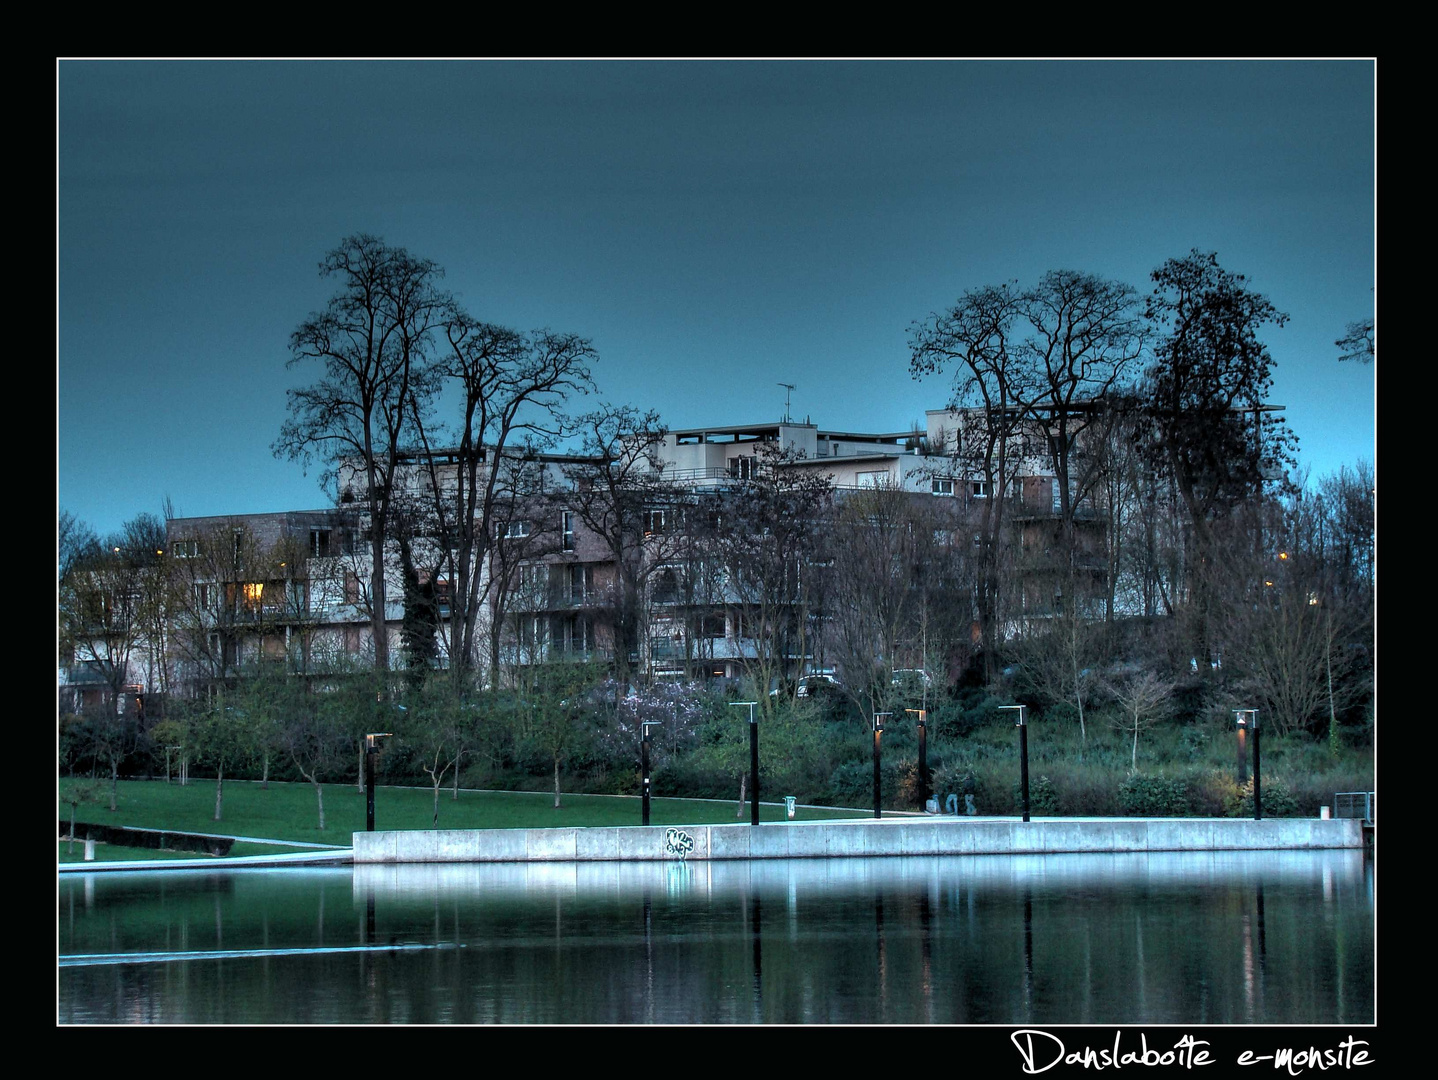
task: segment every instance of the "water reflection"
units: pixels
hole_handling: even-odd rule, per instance
[[[914,1023],[1363,1023],[1373,1016],[1372,869],[1357,852],[1241,853],[765,861],[745,863],[451,865],[84,875],[60,880],[59,1018],[63,1021],[267,1022]]]

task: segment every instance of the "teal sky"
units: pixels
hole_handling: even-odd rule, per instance
[[[331,294],[316,264],[346,234],[369,231],[446,267],[446,282],[478,317],[524,329],[547,327],[591,337],[601,357],[596,373],[604,399],[655,409],[674,427],[774,421],[793,382],[792,413],[838,430],[901,430],[948,401],[947,383],[908,376],[907,328],[973,287],[1070,268],[1125,281],[1146,292],[1153,268],[1196,247],[1211,251],[1293,318],[1265,335],[1277,365],[1274,390],[1315,476],[1374,455],[1374,369],[1336,361],[1344,325],[1374,313],[1374,65],[1371,61],[1157,62],[166,62],[60,61],[57,70],[57,501],[103,533],[170,496],[184,516],[322,507],[316,476],[271,456],[289,387],[313,380],[314,370],[286,371],[289,333]]]

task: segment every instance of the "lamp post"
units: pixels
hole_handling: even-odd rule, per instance
[[[892,716],[890,712],[875,712],[873,716],[873,800],[874,818],[881,819],[881,755],[880,744],[883,727],[882,718]]]
[[[1257,709],[1235,710],[1239,735],[1240,757],[1241,766],[1246,764],[1243,754],[1243,746],[1245,726],[1253,732],[1253,776],[1254,820],[1261,820],[1262,815],[1261,810],[1260,733]]]
[[[750,780],[751,826],[759,826],[759,751],[757,718],[754,711],[759,703],[755,701],[750,702],[733,702],[730,707],[745,707],[749,708],[750,754]]]
[[[366,733],[365,738],[366,798],[366,831],[373,832],[375,819],[374,780],[374,758],[379,749],[378,740],[389,736],[393,733]]]
[[[1016,723],[1020,734],[1021,796],[1022,802],[1022,819],[1025,823],[1030,821],[1029,782],[1027,730],[1025,714],[1026,706],[1022,705],[1000,706],[1000,711],[1007,710],[1016,710],[1018,715]]]
[[[929,779],[927,763],[926,734],[926,709],[906,709],[906,713],[917,713],[918,743],[918,761],[920,792],[920,808],[926,810],[929,794]]]
[[[1234,710],[1236,717],[1237,741],[1237,780],[1240,786],[1244,785],[1247,781],[1247,715],[1251,710]]]
[[[662,721],[642,721],[641,754],[642,789],[642,824],[646,826],[650,824],[650,740],[649,727],[654,726],[662,726]]]

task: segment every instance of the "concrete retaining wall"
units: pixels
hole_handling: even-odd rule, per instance
[[[356,864],[411,863],[621,861],[667,861],[675,859],[674,843],[687,848],[688,861],[713,860],[1001,854],[1101,853],[1362,848],[1361,822],[1354,819],[1052,819],[1039,821],[909,818],[863,821],[679,826],[378,832],[353,834],[353,859]]]

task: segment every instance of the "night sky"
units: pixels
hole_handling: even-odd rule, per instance
[[[1374,456],[1374,366],[1339,363],[1334,339],[1374,310],[1374,64],[1370,61],[1196,62],[166,62],[60,61],[57,67],[57,503],[103,533],[170,497],[182,516],[324,507],[316,475],[270,454],[286,412],[285,388],[316,381],[318,367],[287,369],[289,333],[334,292],[316,266],[345,235],[366,231],[442,265],[446,283],[477,317],[521,329],[549,328],[593,339],[602,398],[657,410],[671,427],[774,422],[784,411],[784,382],[796,384],[790,411],[827,429],[904,430],[950,399],[947,378],[910,378],[907,329],[971,288],[1068,268],[1124,281],[1147,293],[1152,269],[1195,248],[1211,250],[1292,318],[1264,335],[1277,364],[1272,401],[1283,405],[1314,477]]]

